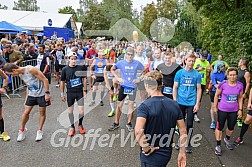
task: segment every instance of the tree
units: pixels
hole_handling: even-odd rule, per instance
[[[220,1],[200,0],[187,0],[191,2],[196,9],[201,19],[201,23],[198,28],[198,32],[197,38],[199,43],[201,43],[203,48],[209,48],[212,54],[216,56],[220,54],[226,55],[225,60],[232,66],[237,66],[238,59],[242,57],[247,57],[251,62],[252,58],[252,49],[251,51],[252,39],[251,35],[252,33],[252,22],[251,13],[252,1],[248,0],[224,0]]]
[[[13,10],[17,10],[28,11],[39,11],[40,9],[37,5],[37,0],[18,0],[18,2],[14,1],[14,5]]]
[[[109,28],[109,22],[105,16],[102,11],[102,8],[100,4],[92,4],[94,5],[90,5],[90,10],[87,11],[86,16],[84,16],[83,21],[83,29],[86,30],[108,30]]]
[[[125,18],[131,21],[132,21],[132,4],[131,0],[103,0],[101,4],[102,6],[103,12],[105,16],[110,22],[110,27],[111,27],[119,20],[123,18]]]
[[[5,5],[2,6],[0,3],[0,9],[8,10],[7,9],[9,8]]]
[[[77,15],[75,11],[72,7],[73,6],[67,6],[61,9],[59,9],[58,13],[67,14],[73,14],[73,18],[76,22],[77,20]]]
[[[178,12],[177,14],[178,8],[178,3],[177,5],[176,1],[172,0],[157,0],[157,8],[159,15],[158,13],[158,17],[162,17],[172,20],[170,21],[174,21],[178,16]]]
[[[143,19],[141,25],[141,30],[147,37],[151,37],[150,33],[150,29],[151,25],[153,22],[153,21],[157,19],[158,12],[155,6],[154,2],[150,3],[152,4],[146,4],[148,5],[143,8]]]

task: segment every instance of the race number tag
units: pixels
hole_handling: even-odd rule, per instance
[[[237,102],[238,96],[236,95],[227,95],[227,97],[226,101],[230,103],[232,103]]]
[[[36,92],[40,89],[34,84],[28,86],[28,90],[32,92]]]
[[[129,95],[133,95],[134,88],[133,90],[133,88],[125,87],[124,88],[124,94]]]
[[[103,73],[104,69],[102,68],[97,68],[97,73]]]
[[[172,94],[173,93],[173,89],[170,87],[164,87],[163,92],[165,94]]]
[[[79,78],[75,78],[77,79],[71,79],[70,82],[70,86],[72,87],[76,87],[82,84],[81,81],[81,79]]]
[[[193,79],[194,78],[183,78],[182,81],[182,85],[185,86],[194,86]]]

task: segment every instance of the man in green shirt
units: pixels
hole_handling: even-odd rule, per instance
[[[203,51],[202,56],[201,54],[200,58],[196,59],[194,66],[194,70],[195,68],[201,75],[202,80],[201,85],[202,92],[201,99],[207,84],[207,77],[210,75],[208,75],[210,71],[210,64],[207,60],[208,53],[207,51]],[[196,122],[200,122],[200,120],[197,116],[197,112],[194,117],[194,119]]]

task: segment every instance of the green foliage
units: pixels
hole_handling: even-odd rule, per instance
[[[146,36],[150,38],[151,37],[150,33],[150,29],[151,25],[153,22],[153,21],[157,19],[158,11],[155,6],[153,1],[151,4],[147,4],[147,6],[143,8],[143,18],[141,28],[141,32],[145,34]]]
[[[83,19],[83,29],[86,30],[108,30],[109,28],[109,22],[105,16],[102,11],[103,11],[102,6],[100,5],[94,4],[90,6],[90,10],[88,11],[87,11],[86,15]]]
[[[75,11],[72,7],[73,6],[67,6],[61,9],[59,9],[58,13],[67,14],[73,14],[73,18],[76,22],[77,20],[77,15]]]
[[[13,10],[17,10],[28,11],[39,11],[40,9],[37,5],[37,0],[18,0],[18,2],[14,1],[14,5]]]
[[[199,44],[202,44],[202,48],[210,49],[212,54],[216,57],[219,53],[225,55],[225,60],[232,66],[237,66],[238,60],[242,57],[246,57],[252,61],[252,49],[251,51],[252,39],[251,35],[252,33],[252,22],[251,13],[252,2],[248,0],[226,0],[218,1],[202,0],[198,1],[194,0],[188,0],[192,3],[197,10],[197,14],[200,15],[201,23],[198,27],[198,32],[197,39]]]

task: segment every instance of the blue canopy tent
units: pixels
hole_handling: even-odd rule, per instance
[[[5,21],[1,21],[0,24],[0,33],[5,33],[7,34],[11,32],[18,33],[18,32],[27,31],[26,29],[20,27],[13,24],[9,23]]]

